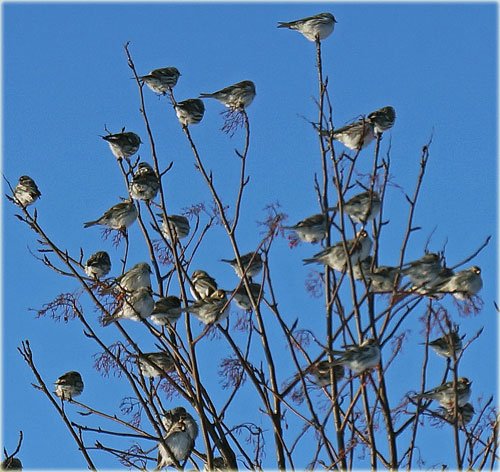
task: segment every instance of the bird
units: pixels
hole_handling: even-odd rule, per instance
[[[110,148],[113,154],[118,160],[122,160],[123,158],[128,159],[137,152],[142,142],[140,138],[136,133],[132,132],[125,132],[123,127],[122,132],[114,134],[109,133],[109,134],[105,136],[101,136],[104,140],[108,142]]]
[[[191,276],[191,281],[194,286],[190,286],[190,291],[194,299],[198,301],[208,297],[214,293],[218,288],[217,282],[206,271],[200,270],[195,270]]]
[[[475,413],[474,407],[470,403],[466,403],[462,406],[457,408],[457,416],[458,426],[463,428],[471,421]],[[454,408],[448,409],[441,407],[438,409],[438,413],[448,422],[453,424],[455,419],[455,413]]]
[[[250,252],[240,256],[242,270],[238,265],[237,259],[221,259],[222,262],[225,262],[231,265],[235,271],[238,277],[242,278],[245,273],[247,277],[251,278],[259,274],[262,269],[263,265],[262,257],[260,252]]]
[[[396,117],[395,109],[391,106],[386,106],[368,114],[367,118],[372,124],[374,128],[375,135],[379,135],[393,127]]]
[[[374,293],[391,292],[395,289],[395,282],[400,270],[396,267],[390,266],[377,266],[371,269],[373,257],[369,256],[367,258],[359,262],[353,266],[353,275],[355,280],[364,280],[369,286],[369,291]]]
[[[9,457],[2,461],[2,462],[0,466],[0,470],[22,470],[22,463],[20,459],[15,457]]]
[[[409,278],[412,284],[414,289],[432,283],[434,279],[438,276],[442,269],[441,258],[438,253],[427,253],[419,259],[405,264],[404,265],[401,273]]]
[[[143,353],[136,357],[139,369],[144,377],[152,377],[165,376],[165,373],[171,372],[175,370],[175,366],[172,355],[169,352],[163,351],[161,352]]]
[[[445,294],[440,291],[439,287],[450,279],[454,275],[454,271],[447,267],[443,267],[431,281],[425,282],[419,286],[415,286],[412,288],[416,293],[427,296],[431,298],[437,299],[441,299]]]
[[[228,317],[229,313],[229,305],[226,293],[224,290],[218,289],[207,297],[193,303],[186,308],[182,308],[182,310],[193,314],[201,321],[205,324],[219,323]]]
[[[182,462],[186,460],[193,449],[198,432],[198,427],[194,418],[182,407],[178,407],[164,412],[162,419],[163,426],[165,427],[166,433],[163,440],[167,447],[164,446],[161,441],[158,444],[158,454],[157,469],[173,465],[175,465],[175,461]]]
[[[345,270],[347,262],[347,255],[345,250],[343,240],[333,245],[328,247],[316,254],[311,258],[305,259],[303,260],[304,264],[317,263],[322,263],[337,271],[341,272]],[[346,247],[353,267],[360,261],[362,261],[368,257],[370,253],[372,245],[372,241],[365,229],[357,233],[355,238],[346,241]]]
[[[381,209],[381,202],[379,194],[376,192],[368,190],[352,197],[343,204],[343,210],[355,223],[359,223],[365,225],[379,214]],[[337,203],[336,209],[338,210],[339,206]]]
[[[300,240],[310,243],[316,243],[322,240],[326,237],[327,233],[329,218],[325,218],[325,214],[319,213],[306,218],[291,226],[282,226],[283,229],[292,230],[296,233]]]
[[[133,176],[129,186],[129,191],[132,199],[150,201],[156,196],[160,187],[160,182],[158,177],[151,165],[145,162],[141,162]]]
[[[22,175],[19,179],[17,184],[13,192],[14,202],[23,207],[26,207],[32,204],[41,197],[41,193],[38,188],[34,180],[30,177],[26,175]]]
[[[115,280],[116,285],[121,292],[132,292],[141,288],[151,288],[151,275],[152,271],[150,265],[146,262],[142,262],[136,264],[122,275],[118,276]]]
[[[71,400],[82,393],[84,388],[84,384],[80,373],[76,371],[71,371],[64,374],[58,378],[55,382],[55,394],[62,400]]]
[[[244,284],[241,284],[238,288],[232,291],[233,299],[237,305],[237,306],[246,311],[252,310],[252,304],[246,288]],[[249,283],[250,292],[255,303],[258,303],[259,297],[262,293],[262,285],[255,283]]]
[[[176,236],[179,240],[188,236],[190,231],[190,224],[188,218],[182,215],[174,215],[167,216],[167,220],[170,224],[174,236]],[[168,226],[162,214],[157,214],[162,219],[161,230],[164,237],[169,241],[170,241]]]
[[[110,257],[108,253],[104,251],[98,251],[90,256],[87,261],[84,267],[84,270],[87,275],[92,278],[98,279],[105,276],[110,272],[111,268],[111,262]]]
[[[443,357],[449,358],[453,358],[454,352],[456,356],[461,352],[462,348],[462,341],[465,336],[466,335],[460,336],[458,332],[458,325],[454,329],[447,333],[443,336],[435,339],[429,342],[429,346],[439,355]]]
[[[156,300],[152,314],[150,319],[154,324],[162,326],[175,323],[180,317],[182,313],[181,306],[181,302],[179,298],[175,296],[169,296],[165,297],[162,297]]]
[[[121,299],[115,311],[111,315],[105,314],[102,318],[103,326],[107,326],[115,320],[126,319],[137,321],[148,318],[152,314],[154,307],[154,300],[153,300],[151,288],[147,287],[141,287],[124,295]]]
[[[366,338],[361,344],[345,346],[345,350],[331,350],[332,354],[340,356],[333,361],[333,365],[342,365],[347,367],[355,373],[359,374],[377,366],[379,364],[381,357],[381,352],[378,342],[372,338]]]
[[[326,360],[312,365],[309,369],[313,377],[313,383],[323,387],[331,385],[331,376],[330,372],[332,372],[334,382],[335,381],[339,381],[344,377],[345,373],[344,366],[341,364],[333,364]]]
[[[138,213],[134,203],[131,201],[124,201],[113,206],[106,211],[101,217],[96,220],[87,222],[84,223],[84,229],[96,225],[100,225],[105,226],[111,229],[119,230],[123,231],[131,225],[136,220]]]
[[[187,126],[192,124],[196,124],[200,122],[204,116],[205,108],[204,104],[202,100],[198,98],[190,99],[175,103],[174,107],[177,117],[179,121],[183,126]]]
[[[454,408],[455,402],[455,398],[457,399],[457,403],[459,407],[463,407],[469,400],[471,395],[471,386],[472,382],[466,377],[458,377],[456,384],[456,390],[457,396],[455,396],[454,381],[448,381],[437,387],[417,395],[413,398],[419,399],[422,398],[439,401],[440,405],[448,409]]]
[[[201,93],[199,98],[214,98],[219,101],[232,110],[240,110],[249,106],[252,102],[256,94],[255,84],[251,81],[245,80],[229,86],[212,93]]]
[[[473,266],[468,269],[463,270],[453,275],[445,282],[436,288],[436,290],[445,293],[450,293],[456,300],[467,300],[478,293],[483,288],[483,282],[481,276],[481,269],[477,266]]]
[[[310,41],[322,40],[328,37],[333,32],[335,23],[337,22],[334,16],[330,13],[320,13],[320,14],[289,22],[278,22],[278,28],[286,28],[298,31]]]
[[[149,74],[139,77],[142,82],[147,85],[149,89],[158,94],[164,95],[170,90],[177,84],[178,79],[181,75],[179,71],[176,67],[166,67],[152,70]]]
[[[373,141],[375,137],[373,124],[368,119],[362,119],[337,129],[334,129],[331,133],[332,138],[342,143],[349,149],[359,151],[369,145]],[[323,136],[325,132],[322,132]],[[330,133],[326,132],[327,135]]]

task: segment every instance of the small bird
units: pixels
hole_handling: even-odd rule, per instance
[[[378,266],[371,269],[372,261],[372,257],[368,256],[367,258],[359,262],[353,266],[353,275],[356,280],[365,280],[368,285],[369,283],[369,291],[375,293],[391,292],[396,289],[395,282],[400,270],[396,267],[388,266]]]
[[[473,266],[468,269],[460,271],[452,276],[443,284],[435,289],[441,292],[450,293],[456,300],[467,300],[478,293],[483,288],[483,282],[481,276],[481,269],[477,266]]]
[[[124,295],[115,311],[110,315],[105,314],[102,318],[103,326],[106,326],[116,320],[123,319],[127,319],[137,321],[148,318],[152,314],[154,307],[154,300],[153,300],[151,288],[147,287],[142,287]]]
[[[337,22],[334,16],[330,13],[320,13],[320,14],[289,22],[278,22],[278,28],[286,28],[298,31],[310,41],[322,40],[329,36],[333,32],[335,23]]]
[[[408,276],[412,284],[414,289],[427,285],[432,283],[442,270],[441,257],[436,253],[427,253],[419,259],[403,265],[402,274]]]
[[[458,326],[453,330],[443,336],[433,340],[429,342],[429,346],[439,355],[443,357],[449,358],[453,358],[453,353],[458,356],[462,349],[462,341],[465,335],[461,336],[458,333]]]
[[[13,193],[15,202],[22,207],[26,207],[34,203],[37,199],[41,197],[41,193],[38,188],[34,180],[28,176],[24,175],[19,178],[18,183],[14,189]]]
[[[178,79],[181,75],[176,67],[166,67],[152,70],[149,74],[139,77],[140,80],[145,84],[154,92],[158,94],[164,95],[177,84]]]
[[[367,146],[373,141],[375,137],[373,124],[369,121],[365,119],[362,119],[332,131],[332,135],[333,139],[338,141],[345,145],[348,149],[359,151]]]
[[[471,421],[475,413],[474,407],[469,403],[467,403],[462,406],[457,408],[457,416],[458,426],[463,428]],[[443,407],[438,408],[438,412],[444,419],[450,423],[454,424],[455,415],[454,408],[450,409],[449,410]]]
[[[193,314],[201,321],[205,324],[219,323],[228,317],[229,313],[229,305],[225,290],[218,289],[209,296],[190,305],[186,308],[182,308],[182,310]]]
[[[444,297],[444,293],[441,292],[439,287],[450,279],[454,274],[453,270],[443,267],[437,274],[433,279],[418,286],[414,286],[412,289],[417,293],[436,299],[440,299]]]
[[[169,222],[174,235],[180,240],[188,236],[190,231],[190,224],[188,218],[182,215],[171,215],[167,217],[167,221]],[[162,223],[161,228],[163,236],[170,242],[169,230],[168,232],[168,225],[164,219],[162,214],[157,214],[162,219]]]
[[[253,307],[245,285],[241,284],[237,289],[232,292],[233,296],[233,299],[237,305],[237,306],[246,311],[251,311]],[[254,300],[257,304],[262,291],[262,285],[255,283],[250,283],[249,286],[252,297]]]
[[[193,124],[200,123],[204,115],[205,109],[204,102],[200,99],[196,98],[194,99],[188,99],[177,103],[174,107],[177,117],[179,121],[183,126],[187,126]]]
[[[152,271],[150,265],[144,261],[135,265],[125,273],[117,277],[115,281],[117,286],[121,292],[132,292],[142,288],[151,288],[151,275]]]
[[[440,405],[449,410],[455,407],[455,392],[453,384],[453,381],[449,381],[435,388],[415,396],[416,399],[424,398],[438,401]],[[459,407],[463,407],[469,400],[471,395],[471,386],[472,382],[466,377],[461,377],[457,379],[456,387],[457,395],[457,402]]]
[[[119,230],[123,231],[131,225],[136,220],[138,213],[134,203],[131,201],[124,201],[126,202],[119,203],[108,209],[101,217],[94,221],[84,222],[84,229],[95,225],[101,225],[106,226],[111,229]]]
[[[369,338],[363,341],[360,345],[352,345],[346,346],[344,351],[331,350],[332,354],[338,355],[339,357],[333,361],[333,365],[343,365],[347,367],[355,373],[358,374],[375,367],[379,364],[381,357],[381,352],[378,343],[375,339]]]
[[[154,308],[152,314],[150,318],[151,322],[157,325],[163,326],[177,322],[180,317],[182,313],[181,306],[181,302],[179,298],[175,296],[166,296],[158,299],[155,303]]]
[[[87,275],[92,278],[97,279],[106,276],[110,272],[111,268],[111,262],[110,257],[108,253],[104,251],[98,251],[90,256],[85,265],[84,270]]]
[[[379,194],[373,191],[366,191],[354,196],[344,203],[343,208],[344,212],[349,215],[353,222],[365,225],[379,214],[381,209],[381,202]]]
[[[144,377],[152,377],[165,376],[165,373],[171,372],[175,370],[175,366],[172,355],[168,352],[164,351],[160,352],[145,353],[136,357],[139,369]]]
[[[55,392],[56,396],[57,396],[63,400],[71,400],[75,397],[81,394],[84,388],[84,384],[81,376],[79,372],[71,371],[64,374],[57,379],[55,383],[56,388]]]
[[[325,218],[325,214],[315,214],[300,221],[296,224],[292,226],[282,226],[283,229],[293,230],[302,241],[310,243],[316,243],[322,240],[326,237],[328,225],[328,218]]]
[[[129,191],[132,199],[150,201],[157,195],[160,185],[159,179],[153,168],[147,163],[141,162],[133,176],[129,186]]]
[[[132,132],[124,132],[124,127],[121,133],[111,134],[111,133],[101,138],[108,142],[110,148],[113,154],[118,160],[122,160],[123,158],[128,159],[137,152],[142,142],[139,136]]]
[[[344,366],[340,364],[333,364],[326,360],[325,360],[311,366],[310,371],[314,378],[313,383],[323,387],[331,385],[331,379],[330,372],[332,370],[333,380],[337,382],[343,378],[345,374]]]
[[[166,433],[163,439],[167,448],[160,442],[158,444],[158,454],[157,469],[173,465],[175,465],[174,459],[178,462],[182,462],[186,460],[193,449],[198,432],[198,427],[194,418],[182,407],[178,407],[171,410],[166,411],[162,418],[162,422],[165,428]]]
[[[251,81],[245,80],[212,93],[201,93],[199,97],[202,98],[214,98],[219,101],[232,110],[240,110],[249,106],[252,102],[256,94],[255,84]]]
[[[242,278],[244,272],[247,277],[251,278],[259,274],[263,267],[263,263],[261,253],[257,252],[250,252],[241,256],[240,255],[240,259],[243,270],[243,273],[238,264],[237,259],[221,259],[222,262],[228,263],[232,266],[236,273],[238,277]]]
[[[379,135],[393,127],[396,117],[395,109],[391,106],[387,106],[370,113],[366,118],[373,124],[374,130],[375,135]]]
[[[190,291],[195,300],[199,301],[208,297],[214,293],[218,288],[217,282],[206,272],[202,270],[195,270],[191,276],[191,281],[194,287],[194,291],[190,285]]]
[[[322,263],[337,271],[341,272],[345,270],[347,263],[347,255],[345,251],[343,242],[341,241],[333,245],[328,247],[316,254],[311,258],[305,259],[303,260],[304,264],[317,263]],[[351,261],[353,267],[360,261],[362,261],[368,257],[370,253],[372,245],[372,241],[365,229],[357,233],[355,238],[346,241],[346,245]]]
[[[21,460],[15,457],[9,457],[11,458],[7,458],[3,461],[2,462],[0,466],[0,470],[22,470],[22,464]]]

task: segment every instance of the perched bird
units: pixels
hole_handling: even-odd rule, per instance
[[[395,282],[400,270],[396,267],[388,266],[378,266],[371,269],[372,261],[372,257],[368,256],[367,258],[359,262],[353,266],[353,275],[356,280],[365,280],[368,285],[369,283],[369,291],[375,293],[392,292],[395,288]]]
[[[214,98],[219,101],[232,110],[243,109],[249,106],[253,100],[256,94],[255,84],[251,81],[245,80],[212,93],[201,93],[199,98]]]
[[[366,191],[354,196],[344,203],[343,207],[343,211],[350,216],[353,222],[365,225],[379,214],[381,209],[381,202],[379,194],[373,191]],[[338,209],[338,204],[336,208]]]
[[[328,225],[328,222],[324,214],[315,214],[300,221],[296,224],[292,226],[281,226],[285,229],[293,230],[302,241],[310,243],[315,243],[321,241],[326,237]]]
[[[232,266],[236,273],[238,277],[242,278],[244,272],[247,277],[251,278],[257,275],[262,270],[263,264],[262,260],[261,253],[257,252],[251,252],[240,256],[240,259],[243,270],[243,273],[238,265],[237,258],[231,260],[225,259],[221,259],[222,262],[228,263]]]
[[[289,22],[278,22],[278,28],[286,28],[298,31],[310,41],[322,40],[329,36],[333,32],[335,23],[337,22],[334,16],[330,13],[320,13],[320,14]]]
[[[474,407],[470,403],[466,403],[462,406],[457,408],[457,416],[458,426],[463,428],[471,421],[475,413]],[[455,415],[454,408],[448,409],[441,407],[438,409],[438,413],[449,423],[454,423]]]
[[[396,117],[395,109],[391,106],[386,106],[371,113],[366,117],[373,125],[375,134],[378,135],[390,129],[394,125]]]
[[[7,458],[3,461],[2,462],[0,466],[0,470],[22,470],[22,464],[21,460],[15,457],[11,457]]]
[[[375,137],[373,124],[369,120],[363,119],[332,131],[332,135],[333,139],[338,141],[345,145],[349,149],[358,151],[364,148],[373,141]]]
[[[177,103],[174,107],[177,117],[179,121],[183,126],[187,126],[192,124],[196,124],[200,122],[204,116],[205,108],[203,101],[197,98],[195,99],[188,99]]]
[[[37,199],[41,197],[41,193],[38,188],[34,180],[28,176],[24,175],[19,178],[18,183],[14,189],[13,195],[16,203],[17,203],[21,206],[26,207],[34,203]]]
[[[435,388],[414,396],[418,399],[423,398],[439,401],[440,405],[448,409],[448,410],[454,408],[455,402],[455,397],[454,382],[450,380]],[[471,386],[472,382],[468,379],[464,377],[457,378],[456,386],[458,406],[461,407],[465,405],[469,400],[471,395]]]
[[[166,296],[158,299],[155,303],[154,308],[152,314],[150,318],[154,324],[162,326],[175,323],[180,317],[182,313],[181,306],[181,302],[179,298],[175,296]]]
[[[217,282],[206,272],[202,270],[195,270],[191,276],[191,281],[194,287],[190,287],[190,291],[192,296],[198,301],[208,297],[214,293],[218,288]]]
[[[117,277],[115,281],[120,291],[125,292],[132,292],[142,288],[151,288],[151,274],[152,272],[149,264],[145,262],[142,262],[135,265],[125,273]]]
[[[123,231],[131,225],[136,220],[138,213],[134,203],[130,201],[119,203],[108,209],[101,217],[94,221],[84,222],[84,229],[95,225],[101,225],[106,226],[111,229],[119,230]]]
[[[483,288],[483,282],[481,276],[481,270],[478,266],[473,266],[468,269],[460,271],[452,276],[445,282],[435,289],[444,293],[449,293],[458,300],[466,300],[475,295]]]
[[[456,328],[443,336],[433,340],[429,342],[429,346],[439,355],[443,357],[449,358],[453,358],[453,353],[458,356],[462,349],[462,341],[465,335],[461,336],[458,333],[458,325]]]
[[[427,253],[419,259],[408,263],[403,266],[402,274],[408,276],[412,284],[414,289],[427,285],[432,283],[442,270],[441,259],[438,253]]]
[[[121,133],[111,134],[111,133],[106,136],[102,136],[102,140],[103,139],[108,142],[110,148],[114,156],[119,160],[124,159],[122,158],[128,159],[137,152],[139,148],[142,141],[138,135],[132,132],[124,132],[124,128]]]
[[[173,459],[178,462],[182,462],[186,460],[194,447],[195,441],[198,434],[198,427],[194,418],[182,407],[178,407],[171,410],[166,411],[162,418],[162,422],[165,428],[166,433],[163,439],[167,449],[160,441],[158,445],[158,457],[157,468],[159,469],[176,464]]]
[[[443,267],[432,280],[424,283],[419,286],[414,286],[413,290],[419,294],[427,296],[431,298],[440,299],[444,296],[444,293],[441,293],[439,287],[450,279],[454,274],[453,270]]]
[[[181,75],[177,68],[173,67],[166,67],[153,70],[148,74],[144,76],[138,78],[145,84],[154,92],[158,94],[164,95],[177,84],[178,79]]]
[[[145,353],[137,356],[137,361],[139,369],[144,377],[153,377],[164,376],[166,372],[171,372],[175,370],[175,366],[172,355],[168,352],[165,351],[161,352]]]
[[[63,400],[71,400],[75,397],[81,394],[84,388],[84,384],[81,376],[79,372],[71,371],[64,374],[57,379],[55,383],[56,388],[55,393],[57,396]]]
[[[129,319],[135,321],[148,318],[152,314],[154,307],[154,300],[153,300],[151,288],[147,287],[142,287],[124,295],[115,311],[110,315],[104,315],[102,319],[103,326],[107,326],[113,321],[121,319]]]
[[[310,371],[314,377],[313,383],[323,387],[331,385],[331,380],[330,371],[332,371],[334,381],[339,381],[344,377],[345,373],[343,365],[339,364],[331,364],[329,361],[325,360],[311,366]]]
[[[147,163],[141,162],[133,176],[129,186],[129,191],[132,199],[150,201],[157,195],[160,185],[159,179],[153,168]]]
[[[252,310],[252,304],[246,288],[244,284],[241,284],[237,289],[232,292],[235,303],[242,309],[248,311]],[[249,286],[252,297],[257,304],[259,297],[262,291],[262,288],[260,284],[254,283],[250,283]]]
[[[190,305],[186,308],[182,308],[182,310],[193,314],[201,321],[205,324],[210,324],[222,321],[228,317],[229,313],[229,305],[225,290],[218,289],[209,296]]]
[[[169,222],[174,235],[180,240],[188,236],[190,231],[190,224],[188,218],[182,215],[171,215],[167,217],[167,221]],[[168,226],[167,222],[163,219],[163,215],[159,214],[157,216],[162,217],[162,223],[161,228],[163,236],[170,242],[170,238],[168,230]]]
[[[105,276],[110,272],[111,268],[111,261],[108,253],[104,251],[98,251],[90,256],[85,265],[84,270],[87,275],[92,278],[98,279]]]
[[[372,245],[372,242],[368,234],[364,229],[357,233],[355,238],[346,241],[346,246],[348,251],[347,255],[345,251],[343,242],[341,241],[333,245],[326,248],[313,256],[312,258],[304,259],[304,264],[317,263],[322,263],[337,271],[341,272],[345,270],[347,263],[347,256],[349,255],[353,268],[359,261],[362,261],[368,257],[370,253]]]
[[[345,346],[346,350],[342,351],[332,350],[332,353],[339,356],[338,358],[333,361],[333,365],[342,365],[347,367],[355,373],[358,374],[375,367],[379,364],[381,357],[381,353],[378,343],[375,339],[369,338],[363,341],[360,345],[353,345]]]

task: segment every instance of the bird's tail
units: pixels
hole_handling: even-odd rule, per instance
[[[213,98],[214,96],[214,94],[212,93],[200,93],[199,98]]]
[[[308,259],[303,259],[303,264],[305,265],[313,263],[315,263],[318,261],[314,258],[306,258]]]
[[[93,221],[87,222],[84,223],[84,228],[87,228],[92,226],[100,224],[99,223],[99,221],[97,220]]]
[[[290,23],[286,22],[278,22],[278,26],[276,27],[281,28],[288,28],[290,27]]]

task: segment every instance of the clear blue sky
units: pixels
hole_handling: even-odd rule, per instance
[[[138,70],[144,74],[157,67],[175,66],[183,73],[175,90],[178,100],[193,97],[248,78],[256,83],[257,97],[249,109],[252,135],[248,170],[251,176],[239,236],[242,249],[253,249],[259,242],[265,204],[279,202],[292,223],[319,210],[313,188],[313,174],[320,171],[317,138],[301,116],[313,120],[317,115],[312,97],[317,95],[314,45],[297,33],[276,28],[276,23],[330,10],[338,20],[334,34],[323,43],[324,67],[330,86],[337,126],[389,103],[397,110],[397,123],[382,143],[385,153],[391,140],[392,179],[407,192],[413,191],[422,146],[433,134],[431,156],[415,221],[423,229],[412,238],[407,258],[419,258],[432,230],[431,249],[440,250],[446,242],[446,261],[452,266],[472,253],[488,235],[494,235],[488,247],[472,262],[482,268],[484,310],[476,317],[458,319],[462,332],[472,336],[481,326],[486,329],[461,362],[461,373],[473,379],[473,402],[496,391],[497,277],[497,7],[494,3],[472,4],[300,4],[3,4],[3,154],[3,172],[14,184],[23,173],[35,178],[43,195],[36,205],[42,226],[63,247],[76,254],[81,246],[87,255],[99,249],[108,249],[117,268],[120,253],[101,240],[98,229],[83,230],[82,222],[95,218],[125,194],[121,175],[102,136],[104,125],[117,132],[124,126],[146,138],[136,90],[122,47],[128,40]],[[33,376],[15,349],[24,338],[30,340],[39,369],[49,382],[68,370],[80,370],[86,383],[82,401],[116,411],[126,390],[123,379],[102,379],[92,366],[96,346],[83,336],[78,322],[56,323],[49,319],[36,319],[30,308],[38,308],[75,284],[50,272],[30,255],[27,248],[36,248],[35,235],[13,217],[15,210],[3,200],[3,444],[12,451],[20,429],[26,434],[20,456],[26,468],[85,468],[82,457],[45,397],[30,386]],[[165,184],[170,208],[177,212],[196,202],[210,202],[209,195],[193,165],[193,157],[168,102],[146,92],[147,105],[162,163],[175,162]],[[302,326],[322,335],[321,302],[308,296],[303,285],[310,269],[300,262],[318,249],[305,244],[291,250],[283,239],[275,243],[271,261],[280,307],[289,322],[298,317]],[[242,146],[240,133],[231,139],[221,133],[221,104],[207,101],[205,119],[191,130],[206,163],[213,170],[216,185],[226,185],[222,196],[233,199],[238,171],[234,148]],[[418,385],[420,372],[411,368],[421,362],[419,312],[403,326],[411,332],[407,346],[392,371],[391,381],[398,385],[394,401]],[[389,192],[384,211],[390,221],[383,240],[381,264],[396,264],[407,208],[403,194],[394,186]],[[196,267],[205,268],[226,288],[237,282],[231,269],[216,261],[232,254],[229,244],[218,230],[209,235],[196,260]],[[427,425],[422,431],[426,465],[454,463],[442,445],[451,440],[451,428],[434,429]],[[428,380],[430,386],[442,375],[443,361],[432,357]],[[145,260],[145,248],[135,246],[130,261]],[[102,454],[95,461],[101,468],[116,465]],[[100,331],[110,343],[116,338],[114,328]],[[140,241],[138,225],[131,230],[131,239]],[[215,349],[207,340],[203,353]],[[140,154],[149,161],[147,144]],[[267,455],[268,467],[274,466],[272,454]],[[361,163],[360,172],[370,171]]]

